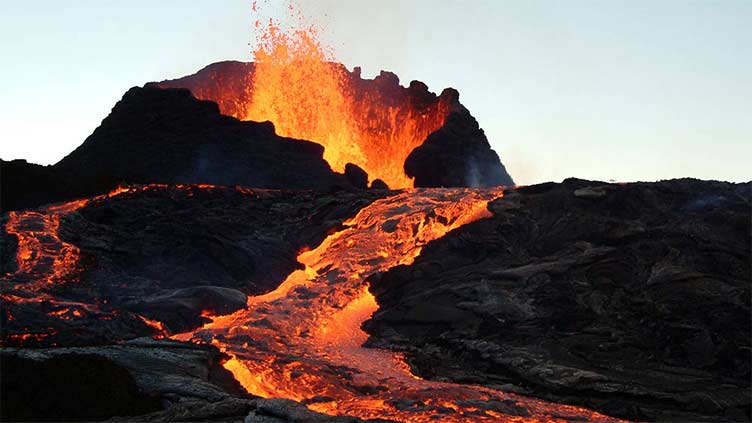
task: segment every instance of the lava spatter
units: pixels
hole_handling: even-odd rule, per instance
[[[416,422],[441,421],[554,421],[558,419],[579,418],[591,421],[614,421],[604,416],[581,408],[548,403],[486,388],[422,380],[411,374],[399,353],[361,347],[367,336],[360,326],[379,307],[367,287],[368,276],[401,264],[410,264],[426,244],[451,230],[488,215],[487,202],[503,194],[499,188],[486,190],[454,189],[412,190],[374,202],[345,223],[345,229],[328,237],[315,249],[301,253],[299,259],[306,269],[294,272],[273,292],[248,299],[248,308],[227,316],[219,316],[199,331],[174,336],[178,339],[211,342],[233,358],[224,365],[250,393],[265,397],[283,397],[305,402],[311,409],[330,414]]]
[[[362,79],[358,68],[351,72],[343,65],[336,63],[332,49],[320,41],[319,28],[291,7],[290,26],[275,20],[258,18],[255,23],[256,44],[252,53],[254,62],[238,83],[228,83],[219,77],[203,88],[195,87],[190,90],[197,98],[217,102],[222,113],[244,120],[272,122],[278,135],[316,142],[324,147],[324,158],[335,172],[344,172],[346,164],[353,163],[365,170],[371,180],[380,179],[393,189],[413,187],[413,180],[405,174],[404,164],[410,153],[424,142],[429,135],[441,127],[457,102],[453,96],[436,96],[424,84],[415,82],[408,87],[401,86],[396,75],[385,71],[372,80]]]

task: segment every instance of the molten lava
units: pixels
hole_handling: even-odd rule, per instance
[[[404,164],[408,155],[425,141],[427,136],[441,127],[449,113],[459,105],[454,95],[435,96],[423,83],[415,82],[408,88],[400,86],[398,77],[385,71],[373,80],[361,80],[359,68],[350,73],[344,66],[334,62],[333,53],[319,41],[318,30],[313,26],[300,22],[296,28],[285,29],[277,22],[270,20],[265,26],[256,21],[257,39],[253,65],[247,69],[248,73],[237,80],[226,80],[220,77],[205,84],[187,84],[197,98],[214,101],[219,105],[222,112],[242,120],[273,121],[277,133],[283,136],[314,141],[324,146],[324,157],[335,171],[343,172],[347,163],[354,163],[366,171],[371,181],[381,179],[394,189],[412,187],[414,182],[404,172]],[[185,86],[166,82],[162,86]]]
[[[50,206],[41,211],[9,212],[6,227],[6,232],[14,235],[18,238],[17,255],[17,270],[13,276],[30,281],[25,287],[30,290],[38,290],[47,285],[71,280],[75,272],[79,254],[78,248],[68,243],[61,241],[58,235],[58,231],[61,216],[74,211],[86,205],[89,200],[78,200]]]
[[[250,393],[265,397],[283,397],[305,402],[311,409],[330,414],[415,422],[444,421],[551,421],[553,416],[583,418],[589,421],[607,421],[606,417],[587,410],[525,398],[482,387],[427,381],[413,376],[400,354],[361,347],[368,335],[359,328],[379,307],[368,290],[367,277],[400,264],[410,264],[427,243],[462,225],[487,215],[486,202],[501,195],[501,189],[476,190],[464,189],[435,189],[409,191],[371,203],[345,224],[347,228],[326,238],[316,249],[301,253],[299,259],[306,269],[293,272],[274,292],[248,299],[248,308],[227,316],[219,316],[200,330],[175,336],[176,339],[210,342],[233,357],[225,365]],[[535,414],[529,417],[510,416],[483,406],[494,402],[521,403]]]
[[[143,192],[154,189],[165,190],[168,186],[160,183],[140,186],[119,187],[109,193],[86,199],[81,199],[47,206],[36,210],[9,211],[4,232],[17,238],[16,269],[0,277],[3,288],[0,298],[2,307],[2,316],[6,322],[16,322],[15,307],[31,303],[52,321],[75,321],[87,318],[106,320],[111,320],[120,312],[107,305],[107,298],[97,299],[93,304],[63,297],[63,287],[78,284],[81,269],[79,248],[62,240],[59,232],[61,219],[92,202],[96,202],[128,193]],[[61,332],[52,327],[20,327],[25,333],[15,333],[6,329],[0,342],[4,346],[27,346],[42,345],[40,341],[45,341],[45,346],[51,346],[55,343],[50,341]],[[132,315],[159,336],[167,336],[163,323],[137,315]],[[212,189],[212,185],[176,185],[176,189],[186,190],[190,196],[194,189]],[[245,188],[235,188],[241,191]]]
[[[250,393],[265,397],[284,397],[304,402],[310,409],[329,414],[414,422],[443,421],[550,421],[572,419],[591,421],[615,421],[589,410],[537,400],[482,387],[423,380],[413,375],[400,353],[362,347],[368,336],[360,327],[379,307],[368,289],[368,277],[396,266],[411,264],[427,243],[443,236],[449,231],[488,215],[487,202],[502,195],[502,188],[492,189],[436,189],[410,190],[376,201],[345,222],[345,229],[326,238],[317,248],[300,253],[298,258],[304,269],[293,272],[274,291],[248,299],[247,308],[226,316],[214,316],[211,311],[203,310],[200,315],[213,320],[198,330],[171,336],[175,339],[212,343],[231,357],[224,365]],[[19,322],[10,305],[34,303],[54,322],[67,323],[44,325],[7,334],[3,344],[55,346],[54,340],[72,323],[91,318],[109,320],[123,313],[112,309],[105,299],[89,304],[59,298],[61,284],[77,281],[78,248],[59,239],[59,219],[88,203],[123,194],[168,189],[163,184],[118,189],[102,196],[50,206],[40,210],[14,213],[9,218],[5,231],[18,237],[17,272],[6,276],[14,292],[1,294],[5,321]],[[169,335],[161,322],[134,313],[133,318],[150,328],[157,338]],[[214,187],[179,185],[172,189],[186,190],[188,198],[196,190]],[[508,410],[525,409],[524,417]]]
[[[325,146],[324,157],[335,171],[343,172],[347,163],[357,164],[367,172],[371,179],[380,178],[393,188],[412,187],[412,181],[404,174],[403,165],[410,152],[422,143],[429,134],[441,127],[448,112],[448,105],[440,101],[423,107],[410,99],[390,96],[376,89],[365,89],[342,67],[330,62],[313,29],[295,30],[291,34],[283,32],[271,21],[255,53],[255,65],[250,92],[251,101],[246,106],[245,114],[236,117],[249,120],[273,122],[279,135],[312,140]]]
[[[22,286],[25,291],[38,291],[56,284],[68,283],[76,280],[77,267],[79,260],[79,251],[77,247],[60,239],[59,232],[60,218],[85,206],[91,201],[98,201],[123,194],[158,188],[167,188],[166,184],[151,184],[141,186],[119,187],[106,194],[87,199],[81,199],[47,206],[39,210],[13,211],[9,212],[5,229],[8,234],[15,235],[18,241],[16,257],[17,269],[14,273],[5,275],[3,277],[25,282]],[[205,189],[213,187],[212,185],[176,185],[181,189]]]

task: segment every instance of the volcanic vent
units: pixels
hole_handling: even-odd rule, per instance
[[[383,71],[373,79],[362,79],[359,67],[350,71],[343,65],[331,61],[331,56],[318,40],[315,29],[283,31],[270,20],[254,53],[255,61],[250,63],[228,62],[215,63],[190,76],[158,83],[161,88],[188,88],[198,98],[217,102],[222,113],[244,120],[273,122],[278,135],[314,141],[324,146],[324,157],[336,172],[343,172],[347,163],[356,164],[367,172],[371,180],[380,179],[392,188],[454,186],[484,186],[513,185],[512,180],[475,120],[459,101],[459,92],[448,87],[437,97],[423,82],[413,81],[406,87],[401,86],[395,74]]]

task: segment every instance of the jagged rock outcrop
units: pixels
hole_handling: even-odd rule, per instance
[[[653,421],[750,421],[750,382],[750,184],[736,184],[688,179],[620,185],[570,179],[561,184],[552,183],[507,190],[504,197],[489,204],[493,216],[467,225],[428,245],[411,266],[400,266],[372,279],[370,287],[381,307],[366,325],[371,345],[407,351],[413,372],[426,378],[478,384],[539,396],[552,401],[579,404],[617,417]]]
[[[214,347],[164,340],[141,338],[120,344],[95,347],[36,349],[5,348],[0,354],[3,370],[2,385],[3,409],[3,421],[86,421],[103,420],[117,416],[135,416],[157,411],[176,403],[190,399],[208,402],[218,401],[233,396],[248,397],[229,372],[221,367],[222,354]]]
[[[364,189],[368,188],[368,174],[362,169],[356,165],[348,163],[345,168],[344,174],[350,184],[356,188]]]
[[[25,160],[18,160],[6,161],[0,159],[0,211],[15,210],[36,206],[73,197],[79,189],[74,187],[70,175],[55,171],[53,166],[45,166],[29,163]]]
[[[216,103],[196,99],[186,89],[163,89],[149,86],[144,88],[134,87],[127,92],[100,126],[79,147],[53,166],[44,167],[19,161],[2,162],[2,204],[4,210],[15,210],[73,198],[104,193],[120,184],[139,183],[197,183],[281,189],[311,189],[326,190],[351,187],[344,175],[333,172],[323,157],[323,148],[315,143],[276,136],[272,123],[245,122],[220,114]]]
[[[226,357],[213,346],[165,340],[142,338],[115,345],[42,349],[3,349],[0,353],[3,375],[0,379],[3,400],[2,421],[98,421],[129,422],[168,421],[255,422],[262,423],[323,421],[355,423],[362,420],[351,418],[326,416],[308,410],[304,404],[288,400],[266,400],[249,396],[221,364]]]
[[[404,163],[405,174],[414,179],[414,187],[453,187],[457,186],[480,187],[505,185],[510,186],[515,184],[494,150],[492,150],[483,130],[479,127],[478,123],[463,106],[459,106],[447,118],[443,126],[429,136],[422,145],[413,150]],[[446,90],[442,95],[459,95],[454,91]]]
[[[33,208],[45,204],[104,193],[120,184],[147,183],[197,183],[279,189],[314,189],[323,190],[365,188],[360,172],[345,175],[334,172],[323,158],[323,147],[316,143],[277,136],[272,122],[241,121],[230,116],[245,118],[245,108],[252,98],[253,63],[221,62],[210,65],[193,75],[130,89],[114,107],[111,113],[80,146],[55,165],[41,166],[21,160],[0,161],[0,205],[4,211]],[[402,87],[396,74],[384,71],[372,80],[361,78],[359,67],[350,72],[341,64],[331,63],[332,67],[348,82],[354,106],[365,117],[388,127],[378,128],[384,135],[368,141],[377,144],[370,148],[368,160],[381,166],[399,159],[394,153],[404,147],[390,145],[395,132],[407,136],[424,131],[431,123],[430,115],[446,122],[410,154],[403,167],[407,175],[415,178],[416,187],[513,185],[512,180],[475,120],[461,104],[456,90],[446,89],[437,97],[423,82],[413,81],[406,87]],[[407,119],[416,119],[408,129],[392,126]],[[376,188],[383,189],[383,184],[374,180]]]

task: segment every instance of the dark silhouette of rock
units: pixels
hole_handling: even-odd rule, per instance
[[[4,422],[7,415],[11,421],[97,421],[115,417],[115,421],[153,421],[151,416],[173,416],[160,421],[196,421],[202,417],[206,420],[235,417],[240,421],[255,408],[255,400],[245,392],[233,377],[221,364],[227,357],[212,346],[145,338],[140,338],[114,345],[41,349],[3,349],[0,353],[3,368],[2,389]]]
[[[111,113],[83,144],[55,165],[41,166],[20,160],[0,161],[0,204],[3,210],[18,210],[106,192],[121,184],[146,183],[197,183],[264,188],[333,190],[352,187],[351,181],[362,189],[362,173],[351,173],[349,177],[333,172],[323,157],[323,147],[312,142],[276,136],[273,124],[237,120],[228,115],[243,116],[242,109],[249,101],[254,63],[221,62],[210,65],[191,76],[130,89],[115,106]],[[513,185],[512,181],[475,120],[461,104],[456,90],[448,89],[436,97],[423,82],[413,81],[407,87],[402,87],[396,74],[382,71],[374,80],[361,79],[359,69],[349,72],[342,64],[332,63],[354,87],[353,102],[365,112],[406,103],[419,111],[446,107],[448,114],[444,126],[429,136],[422,146],[416,148],[405,163],[405,170],[418,187]],[[218,102],[197,100],[191,92],[199,98],[209,98]],[[392,160],[387,154],[382,160]]]
[[[404,169],[407,176],[415,178],[414,187],[452,187],[461,186],[476,187],[506,185],[515,185],[494,150],[492,150],[483,130],[479,127],[478,123],[462,105],[450,114],[441,128],[428,136],[424,143],[412,151],[405,161]],[[442,95],[459,95],[453,90],[446,90]]]
[[[116,179],[138,183],[202,183],[224,185],[240,185],[250,187],[298,189],[327,188],[343,183],[342,178],[334,174],[322,157],[324,148],[314,143],[278,137],[271,123],[244,122],[220,114],[216,103],[194,99],[188,90],[147,88],[131,88],[114,108],[112,112],[83,144],[54,166],[94,181],[100,178]]]
[[[154,85],[164,88],[182,88],[189,89],[197,99],[211,99],[217,103],[222,113],[231,116],[241,116],[244,112],[243,105],[251,102],[252,94],[248,89],[252,84],[253,73],[255,66],[253,62],[223,61],[207,65],[194,74],[172,80],[162,81]],[[217,95],[225,90],[234,93],[234,96]]]
[[[388,185],[382,180],[380,179],[376,179],[371,182],[371,184],[370,188],[373,189],[381,190],[385,190],[389,189]]]
[[[56,172],[52,166],[45,166],[29,163],[25,160],[14,160],[10,161],[0,160],[0,207],[2,211],[23,209],[61,200],[71,197],[70,191],[77,191],[71,185],[70,176],[61,172]]]
[[[26,163],[22,161],[2,162],[2,198],[4,211],[34,207],[51,202],[104,193],[121,184],[140,183],[196,183],[281,189],[308,189],[329,190],[350,186],[345,177],[332,171],[323,157],[323,148],[315,143],[276,136],[272,123],[242,121],[220,114],[216,103],[196,99],[186,89],[164,89],[148,86],[131,88],[115,106],[111,113],[83,144],[55,165],[46,167]]]
[[[554,401],[583,405],[609,415],[631,419],[654,421],[749,421],[750,417],[750,231],[750,185],[687,179],[620,185],[570,179],[561,184],[550,183],[506,190],[504,197],[489,204],[494,217],[473,222],[428,245],[411,266],[400,266],[371,279],[371,289],[381,307],[364,326],[372,335],[369,345],[407,351],[412,370],[422,377],[493,386],[503,390],[535,395]]]
[[[121,415],[136,415],[149,413],[161,408],[158,398],[141,393],[130,373],[110,360],[94,354],[56,354],[42,361],[4,352],[0,356],[3,372],[0,382],[3,401],[2,414],[2,421],[98,421]]]
[[[140,338],[114,345],[41,349],[19,349],[11,348],[0,350],[3,376],[0,380],[3,401],[2,414],[3,421],[86,421],[145,422],[182,421],[278,423],[285,422],[326,422],[355,423],[363,421],[353,417],[325,415],[311,411],[302,403],[284,399],[260,399],[247,394],[221,363],[228,358],[213,346],[174,341]]]
[[[356,165],[351,163],[346,163],[345,170],[344,174],[350,184],[355,188],[364,189],[368,188],[368,174],[362,169]]]

